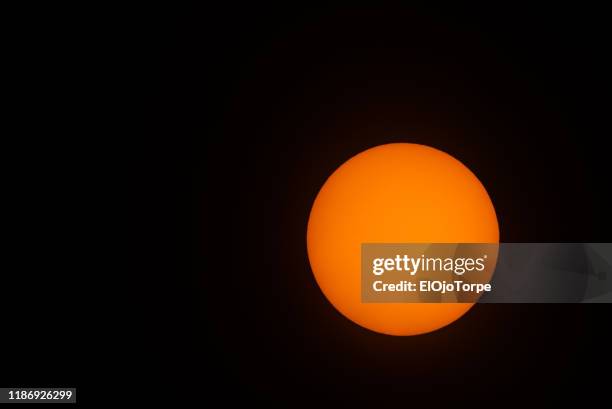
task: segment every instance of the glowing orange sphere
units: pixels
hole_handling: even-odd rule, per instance
[[[472,307],[472,303],[361,303],[361,243],[499,243],[499,231],[495,209],[484,187],[473,173],[459,161],[442,151],[418,144],[394,143],[371,148],[353,157],[342,165],[328,178],[315,199],[308,222],[307,235],[308,256],[316,281],[327,298],[339,312],[354,322],[373,331],[393,335],[414,335],[430,332],[445,326],[458,319]]]

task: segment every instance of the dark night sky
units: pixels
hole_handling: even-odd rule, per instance
[[[609,173],[600,138],[608,134],[606,93],[609,67],[604,54],[606,29],[597,13],[556,10],[453,10],[435,13],[402,9],[273,10],[256,8],[231,10],[193,10],[160,20],[153,49],[154,73],[148,95],[147,130],[141,152],[148,164],[137,172],[138,184],[152,195],[139,211],[150,223],[145,233],[155,238],[148,248],[142,303],[153,343],[142,346],[156,360],[143,359],[142,369],[151,379],[191,399],[205,399],[210,393],[235,401],[360,405],[415,401],[440,404],[455,402],[562,402],[565,398],[602,393],[603,382],[588,374],[593,366],[610,364],[605,352],[610,338],[602,332],[610,309],[605,305],[477,305],[462,319],[440,331],[416,337],[390,337],[366,331],[341,316],[322,295],[312,278],[306,254],[305,231],[309,209],[320,186],[334,169],[356,153],[379,144],[399,141],[424,143],[452,154],[474,171],[488,189],[499,216],[502,242],[609,242],[610,222],[605,194]],[[205,382],[204,374],[213,375],[212,383]]]

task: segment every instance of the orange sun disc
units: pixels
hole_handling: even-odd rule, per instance
[[[493,204],[481,182],[466,166],[448,154],[428,146],[406,143],[394,143],[371,148],[353,157],[339,167],[323,185],[312,206],[307,229],[307,247],[309,260],[316,280],[323,293],[336,309],[350,320],[373,331],[391,335],[415,335],[434,331],[455,321],[472,307],[473,303],[361,303],[361,264],[360,252],[362,243],[499,243],[498,222]]]

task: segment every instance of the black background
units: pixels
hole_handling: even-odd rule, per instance
[[[608,305],[477,305],[462,319],[439,331],[415,337],[390,337],[368,331],[343,318],[324,297],[313,280],[306,255],[305,232],[310,207],[324,180],[345,160],[370,147],[389,142],[417,142],[449,152],[474,171],[487,188],[498,213],[502,242],[609,242],[610,222],[605,195],[610,173],[603,141],[609,132],[607,91],[606,28],[597,11],[553,10],[440,10],[435,12],[403,8],[287,9],[253,7],[225,10],[195,9],[173,14],[155,22],[156,32],[146,125],[148,129],[140,152],[150,165],[141,169],[137,185],[154,194],[139,211],[151,220],[145,233],[154,238],[142,276],[144,298],[142,314],[152,332],[144,372],[181,398],[208,401],[213,396],[232,402],[359,406],[425,403],[519,404],[554,403],[606,394],[593,368],[609,366]]]
[[[7,117],[19,121],[12,131],[7,125],[4,198],[7,227],[0,308],[6,316],[1,337],[0,387],[77,386],[80,403],[104,400],[198,401],[205,404],[222,398],[222,405],[268,403],[317,406],[466,405],[561,405],[571,400],[606,399],[608,384],[594,372],[610,367],[609,305],[476,305],[462,319],[436,332],[413,337],[389,337],[360,328],[336,312],[315,284],[306,254],[306,225],[311,204],[326,178],[343,162],[367,148],[390,142],[417,142],[441,149],[465,163],[485,185],[496,208],[503,242],[610,242],[609,167],[609,29],[604,10],[487,8],[423,10],[401,7],[353,8],[235,6],[142,10],[130,17],[122,11],[94,27],[91,13],[80,10],[27,10],[7,40],[16,53],[9,65],[18,72],[6,79],[20,91],[12,97]],[[125,208],[130,212],[126,222],[112,211]],[[113,257],[123,249],[129,254],[128,262]],[[128,159],[128,171],[118,170],[121,159]],[[130,33],[117,32],[122,21]],[[129,190],[116,192],[125,181]]]
[[[2,305],[11,321],[3,337],[3,386],[77,386],[81,403],[121,396],[133,400],[167,400],[256,404],[335,406],[443,405],[564,404],[569,399],[606,398],[605,380],[593,372],[610,366],[609,305],[477,305],[458,321],[433,333],[412,337],[390,337],[363,329],[337,313],[315,284],[306,255],[306,224],[311,204],[326,178],[344,161],[367,148],[390,142],[416,142],[444,150],[467,165],[485,185],[496,208],[503,242],[610,242],[608,153],[604,146],[609,134],[608,28],[602,10],[473,8],[459,9],[262,7],[233,6],[139,12],[114,61],[93,58],[91,65],[103,65],[102,74],[85,78],[78,84],[82,93],[96,95],[91,84],[103,85],[109,71],[123,76],[121,85],[100,110],[101,116],[76,128],[79,138],[62,146],[55,137],[35,145],[22,138],[28,159],[12,172],[36,182],[17,186],[31,199],[16,202],[26,216],[9,213],[22,227],[8,248],[20,262],[5,277]],[[88,187],[97,192],[111,182],[94,180],[60,158],[69,157],[85,164],[103,144],[129,161],[129,173],[119,175],[128,185],[128,199],[110,199],[99,192],[86,199],[81,193]],[[90,46],[60,47],[68,43],[37,34],[41,64],[33,65],[33,78],[58,86],[41,104],[58,109],[58,118],[74,119],[75,111],[60,111],[57,98],[66,90],[44,72],[75,56],[69,76],[86,66],[80,54]],[[137,117],[137,126],[114,126],[89,149],[82,143],[117,114],[119,105],[127,105],[123,118]],[[131,211],[126,227],[117,227],[102,244],[88,239],[111,226],[110,208],[126,206]],[[48,135],[61,135],[65,128],[30,118]],[[111,256],[127,238],[128,263],[113,262]],[[103,177],[116,171],[114,156],[107,156],[98,168]],[[63,39],[77,38],[80,32],[57,25]],[[102,38],[116,29],[110,22],[101,28]],[[85,210],[90,201],[104,205],[100,211]],[[45,170],[29,166],[44,158]],[[50,155],[51,147],[63,152],[62,156]],[[66,203],[70,193],[79,195]]]

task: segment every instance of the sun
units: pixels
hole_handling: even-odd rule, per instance
[[[394,143],[371,148],[351,158],[339,167],[323,185],[313,203],[307,227],[307,250],[314,277],[325,296],[338,311],[357,324],[376,332],[392,335],[416,335],[433,331],[452,323],[468,311],[474,304],[468,303],[428,304],[424,303],[361,303],[360,251],[362,243],[499,243],[498,221],[493,204],[484,186],[466,166],[448,154],[427,146],[408,143]]]

